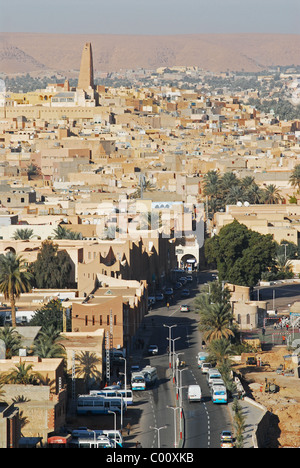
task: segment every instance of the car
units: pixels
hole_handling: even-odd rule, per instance
[[[156,301],[162,301],[164,300],[164,296],[163,293],[157,293],[155,296]]]
[[[186,277],[180,277],[179,280],[184,286],[187,282],[187,281]]]
[[[223,430],[220,435],[221,442],[226,441],[233,441],[233,436],[231,431],[227,430]]]
[[[188,282],[193,282],[193,277],[190,275],[186,276],[187,283]]]
[[[190,296],[190,292],[189,289],[183,289],[181,292],[181,297],[188,297]]]
[[[150,307],[154,305],[156,301],[155,296],[148,296],[148,307]]]
[[[180,306],[180,311],[183,312],[188,312],[190,311],[190,307],[187,305],[185,304]]]
[[[166,288],[165,293],[165,295],[173,295],[173,288]]]
[[[182,283],[180,282],[176,282],[174,285],[174,289],[177,290],[181,289],[182,285]]]
[[[158,346],[156,345],[149,345],[148,348],[148,354],[154,355],[158,354]]]

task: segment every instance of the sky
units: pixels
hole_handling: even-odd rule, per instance
[[[300,0],[50,0],[0,0],[0,32],[28,32],[98,34],[138,34],[155,35],[217,33],[261,33],[300,34]]]

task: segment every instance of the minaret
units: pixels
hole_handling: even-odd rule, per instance
[[[86,43],[83,48],[81,60],[80,70],[77,88],[80,89],[86,90],[90,87],[94,88],[94,84],[93,63],[92,50],[91,43]]]

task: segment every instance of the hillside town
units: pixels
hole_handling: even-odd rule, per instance
[[[0,382],[1,399],[9,397],[0,413],[0,447],[18,447],[21,431],[24,438],[47,438],[66,425],[68,411],[76,393],[84,392],[84,373],[75,379],[75,355],[89,353],[97,357],[97,377],[102,387],[116,380],[108,365],[109,355],[118,350],[128,357],[137,346],[138,334],[153,304],[150,299],[165,294],[167,288],[176,282],[178,271],[198,281],[200,271],[213,270],[231,294],[231,308],[235,322],[246,332],[263,327],[271,303],[253,296],[256,285],[269,285],[278,280],[297,281],[300,277],[299,240],[300,228],[300,70],[296,67],[272,68],[261,74],[208,73],[193,67],[169,67],[152,70],[134,70],[96,76],[93,65],[91,42],[83,45],[79,80],[64,78],[48,82],[42,89],[20,90],[19,77],[3,79],[0,88],[0,254],[8,259],[11,253],[30,277],[29,286],[17,289],[13,298],[4,287],[0,287],[0,321],[3,329],[15,328],[22,338],[18,348],[0,351],[0,374],[6,374],[15,366],[31,366],[49,384],[35,385],[30,381]],[[221,241],[225,229],[237,225],[263,236],[277,248],[276,263],[266,264],[247,283],[221,263],[212,253],[214,239]],[[60,314],[66,356],[32,353],[41,330],[40,315],[45,322],[47,314]],[[298,320],[300,305],[297,301],[283,311]],[[28,420],[20,430],[18,406]],[[292,379],[299,379],[297,362]],[[67,386],[65,374],[66,369],[70,377]],[[21,394],[24,400],[16,404]]]

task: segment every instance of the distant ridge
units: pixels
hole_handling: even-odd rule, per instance
[[[153,69],[163,66],[181,65],[186,66],[197,66],[206,70],[215,71],[259,71],[271,66],[300,65],[300,35],[276,34],[202,34],[163,36],[83,34],[74,35],[70,34],[15,33],[0,33],[0,72],[8,74],[34,72],[42,72],[48,70],[65,73],[71,70],[79,70],[82,48],[85,42],[92,42],[94,65],[94,71],[116,71],[122,69],[134,69],[141,68]]]

